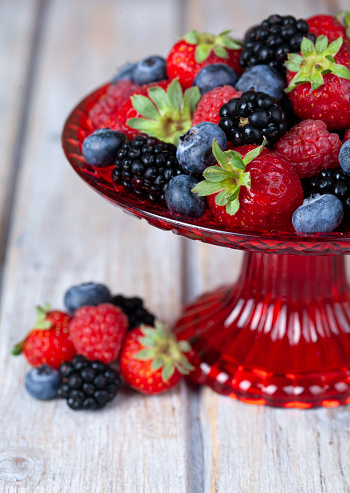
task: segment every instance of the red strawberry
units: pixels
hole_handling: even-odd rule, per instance
[[[292,228],[292,217],[294,210],[303,203],[303,193],[301,183],[297,174],[285,159],[262,147],[250,146],[235,147],[235,151],[222,151],[215,140],[213,146],[213,153],[218,162],[218,166],[210,166],[203,172],[205,180],[200,183],[192,190],[202,196],[207,196],[208,205],[215,218],[229,228],[239,227],[251,230],[284,230]]]
[[[121,107],[129,98],[133,94],[141,87],[137,84],[129,80],[121,80],[114,84],[110,84],[105,94],[92,108],[89,113],[89,116],[95,128],[100,128],[105,126],[110,118],[114,116]]]
[[[23,352],[27,360],[32,366],[37,367],[46,364],[54,368],[58,369],[64,361],[71,361],[76,354],[75,348],[70,338],[69,329],[71,318],[68,314],[60,311],[50,311],[50,306],[46,305],[43,307],[37,307],[38,317],[35,327],[22,342],[18,343],[13,349],[12,354],[17,355]]]
[[[171,81],[168,80],[145,85],[129,98],[116,115],[106,123],[109,128],[121,130],[126,134],[129,139],[134,138],[140,132],[152,137],[155,137],[164,142],[177,144],[179,140],[179,136],[186,132],[192,125],[192,119],[194,111],[200,99],[200,92],[197,86],[186,90],[184,94],[178,80],[175,79]]]
[[[96,306],[84,306],[76,310],[70,326],[70,335],[78,354],[82,355],[92,360],[99,360],[107,364],[112,362],[118,357],[128,326],[128,317],[122,312],[120,308],[108,303],[103,303]]]
[[[178,78],[181,85],[184,89],[192,86],[193,81],[198,72],[205,66],[216,63],[221,63],[229,65],[236,71],[237,75],[241,75],[243,71],[239,63],[239,58],[241,53],[241,49],[240,45],[227,35],[231,31],[225,31],[217,36],[207,33],[202,33],[192,30],[187,33],[186,36],[175,44],[168,55],[166,63],[167,67],[167,73],[170,79]]]
[[[340,37],[329,45],[326,36],[319,36],[315,45],[308,39],[304,38],[301,44],[301,55],[289,54],[287,63],[287,78],[289,85],[286,90],[289,94],[295,113],[302,119],[324,120],[329,130],[341,130],[350,126],[350,72],[348,68],[350,64],[350,41],[343,42]]]
[[[311,177],[317,174],[321,169],[328,168],[334,168],[339,167],[338,156],[342,143],[337,133],[329,133],[325,123],[320,120],[305,120],[291,128],[275,145],[274,149],[291,163],[300,178]]]
[[[176,337],[170,332],[160,323],[156,321],[155,327],[141,326],[130,331],[126,337],[120,358],[120,372],[126,383],[131,387],[143,393],[150,394],[154,394],[163,392],[177,385],[183,375],[189,373],[193,368],[184,353],[190,352],[191,348],[187,341],[177,341]]]
[[[218,87],[204,94],[199,102],[193,117],[192,126],[205,121],[212,122],[218,124],[220,119],[219,112],[222,105],[226,103],[231,99],[242,96],[242,93],[237,91],[231,86],[227,85],[228,86]]]
[[[306,19],[307,23],[308,23],[310,32],[314,33],[317,37],[321,35],[325,35],[330,40],[336,39],[340,37],[346,38],[346,28],[336,17],[329,15],[319,14]]]

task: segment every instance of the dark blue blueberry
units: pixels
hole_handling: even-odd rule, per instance
[[[134,80],[133,78],[134,72],[136,65],[136,63],[132,63],[128,62],[121,67],[115,75],[112,80],[112,84],[115,84],[121,80]]]
[[[202,95],[207,92],[219,86],[229,85],[234,86],[239,78],[234,70],[234,69],[225,64],[217,63],[206,66],[198,72],[194,80],[193,85],[198,86]]]
[[[236,84],[235,89],[242,92],[253,90],[266,93],[280,101],[281,101],[284,95],[284,90],[286,87],[286,82],[284,77],[274,68],[267,65],[256,65],[245,71]]]
[[[136,65],[133,75],[133,81],[141,85],[166,79],[168,78],[166,72],[166,63],[165,59],[159,56],[151,56],[146,58],[139,61]]]
[[[329,194],[320,195],[319,193],[304,200],[303,205],[296,209],[293,215],[292,221],[294,227],[297,232],[306,233],[314,233],[331,232],[342,222],[344,215],[343,203],[335,195]]]
[[[70,313],[74,313],[79,307],[84,306],[96,306],[102,303],[112,303],[112,297],[109,289],[105,285],[92,282],[88,282],[90,283],[85,283],[75,286],[70,287],[66,292],[64,296],[64,304],[66,308]]]
[[[350,140],[347,140],[342,146],[339,153],[338,160],[339,158],[339,163],[343,171],[348,175],[350,175]]]
[[[187,175],[178,175],[170,180],[165,191],[165,200],[168,208],[171,212],[179,214],[183,216],[194,218],[200,218],[205,214],[206,208],[206,201],[204,197],[200,197],[191,191],[199,182],[193,176]]]
[[[220,148],[224,151],[227,149],[227,139],[223,130],[216,124],[209,122],[201,122],[188,130],[184,135],[180,137],[180,141],[177,150],[176,156],[179,163],[182,168],[191,173],[201,173],[209,166],[217,164],[217,162],[212,152],[212,145],[214,140],[217,140]]]
[[[107,128],[97,130],[86,138],[83,143],[82,150],[83,155],[86,162],[91,165],[104,167],[114,164],[118,151],[122,145],[126,141],[126,137],[123,132],[112,130]]]
[[[33,397],[40,400],[47,400],[55,398],[57,395],[58,389],[60,385],[61,379],[59,372],[55,369],[47,365],[43,365],[39,367],[34,368],[28,372],[25,378],[25,386],[29,394]]]

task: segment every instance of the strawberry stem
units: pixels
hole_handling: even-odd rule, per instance
[[[24,340],[16,344],[13,348],[11,352],[11,354],[16,356],[21,354],[23,352],[24,344],[26,339],[24,339]]]

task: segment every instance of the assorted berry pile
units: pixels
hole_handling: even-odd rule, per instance
[[[102,284],[90,282],[70,287],[64,295],[64,303],[66,311],[51,311],[48,305],[38,308],[38,319],[36,324],[23,341],[13,348],[12,354],[17,355],[23,353],[32,368],[25,377],[25,387],[31,396],[40,400],[47,400],[59,397],[65,399],[72,410],[98,410],[114,399],[123,383],[142,393],[157,394],[174,387],[182,377],[194,369],[187,357],[191,354],[191,345],[185,341],[178,341],[174,335],[144,307],[143,299],[136,297],[129,298],[122,295],[112,295],[108,287]]]
[[[96,168],[103,167],[114,184],[116,193],[132,194],[142,201],[163,207],[181,218],[199,219],[204,216],[228,229],[242,228],[251,231],[293,231],[310,234],[330,232],[338,228],[345,231],[350,201],[350,151],[347,144],[350,133],[350,13],[344,12],[341,16],[317,15],[304,20],[289,16],[273,15],[247,30],[242,42],[233,39],[229,30],[216,35],[191,30],[170,49],[167,57],[153,56],[123,66],[114,77],[106,92],[89,112],[95,131],[84,140],[82,151],[87,164]]]

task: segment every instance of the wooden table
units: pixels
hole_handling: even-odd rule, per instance
[[[148,307],[170,324],[180,313],[182,304],[204,291],[233,279],[239,268],[241,253],[185,240],[131,218],[101,199],[78,178],[68,164],[61,149],[60,136],[65,118],[80,98],[111,77],[118,66],[127,60],[136,60],[149,54],[165,55],[174,41],[190,27],[215,32],[233,26],[238,37],[251,25],[276,12],[305,17],[316,11],[336,12],[347,5],[346,1],[295,1],[289,6],[279,1],[179,0],[1,0],[0,5],[1,86],[0,99],[0,256],[2,273],[0,335],[0,491],[4,493],[31,492],[41,493],[90,492],[154,493],[253,492],[267,493],[318,492],[338,493],[350,491],[350,408],[322,409],[313,411],[283,410],[245,405],[218,395],[208,388],[194,390],[184,383],[175,390],[158,397],[147,397],[123,390],[108,408],[98,413],[74,413],[61,401],[42,403],[29,397],[22,384],[28,367],[24,359],[10,356],[10,347],[23,336],[34,323],[34,305],[48,301],[57,308],[63,307],[62,294],[72,284],[92,280],[106,282],[115,292],[144,296]]]

